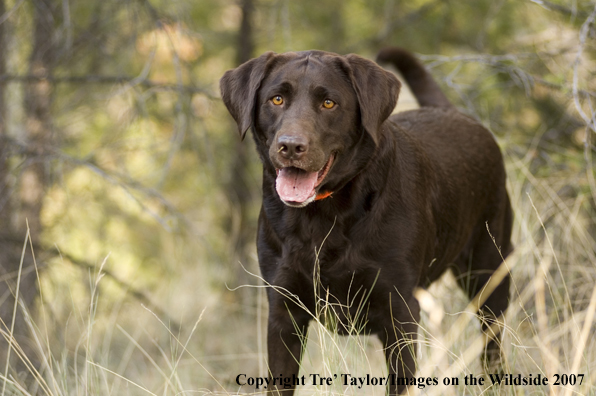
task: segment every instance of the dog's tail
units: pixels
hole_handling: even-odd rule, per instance
[[[413,54],[401,48],[395,47],[390,47],[382,50],[378,53],[376,61],[380,64],[384,63],[388,63],[396,67],[403,76],[418,102],[421,107],[453,107],[436,82],[424,67]]]

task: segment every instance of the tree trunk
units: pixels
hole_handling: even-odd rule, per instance
[[[239,138],[235,145],[232,167],[230,184],[227,189],[233,207],[232,216],[236,217],[229,222],[235,227],[233,246],[234,252],[233,262],[237,269],[236,274],[236,281],[240,284],[246,284],[251,283],[252,279],[241,266],[236,264],[240,262],[245,267],[249,267],[249,250],[254,244],[255,233],[249,212],[253,197],[249,182],[250,178],[248,154],[250,149],[247,138],[243,143]],[[253,0],[241,0],[242,18],[238,39],[237,60],[237,66],[253,58],[254,46],[252,23],[252,16],[254,9]],[[246,296],[241,296],[243,301]]]
[[[18,299],[26,309],[31,311],[37,292],[37,281],[33,258],[30,248],[23,257],[22,271],[19,271],[23,247],[28,229],[34,246],[38,247],[42,231],[41,212],[46,187],[49,181],[49,165],[44,154],[52,144],[51,102],[52,86],[47,80],[26,84],[24,102],[26,118],[26,133],[25,140],[28,148],[21,175],[12,174],[10,170],[11,152],[7,139],[6,111],[4,87],[0,87],[0,189],[0,315],[6,326],[2,330],[9,330],[14,320],[14,340],[35,364],[38,360],[33,352],[31,339],[22,309],[20,306],[13,318],[18,279]],[[50,76],[55,58],[54,37],[54,25],[58,4],[56,0],[34,2],[33,27],[34,25],[32,52],[30,58],[29,73],[39,76]],[[6,72],[6,22],[0,25],[0,75]],[[4,373],[8,343],[0,339],[0,367]],[[10,368],[20,370],[24,368],[12,350]],[[4,15],[4,1],[0,0],[0,15]],[[19,176],[15,183],[10,181],[13,176]],[[36,251],[36,256],[42,252]]]

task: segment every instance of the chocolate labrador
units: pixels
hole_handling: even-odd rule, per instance
[[[268,286],[268,362],[272,378],[291,378],[297,376],[308,322],[323,306],[333,310],[337,332],[363,331],[377,335],[383,343],[389,371],[388,394],[400,394],[415,374],[415,350],[419,305],[413,294],[415,287],[426,287],[450,268],[471,298],[481,291],[511,249],[512,212],[505,184],[506,176],[501,153],[491,133],[478,122],[458,111],[446,98],[428,72],[411,53],[396,47],[381,51],[377,60],[390,63],[400,70],[422,108],[390,116],[396,104],[401,85],[394,75],[371,61],[353,54],[344,56],[322,51],[267,53],[225,73],[220,82],[222,98],[243,136],[250,128],[263,165],[263,201],[259,219],[257,247],[261,272]],[[509,276],[505,277],[479,309],[486,329],[507,309],[509,296]],[[499,356],[498,337],[493,337],[486,347],[485,355]],[[293,389],[285,389],[279,380],[267,390],[292,395]]]

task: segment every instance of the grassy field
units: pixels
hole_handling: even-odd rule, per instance
[[[57,263],[41,281],[41,298],[44,302],[28,322],[34,334],[34,356],[23,356],[18,345],[12,345],[11,354],[22,360],[27,368],[18,373],[11,367],[0,374],[3,379],[1,395],[159,395],[260,393],[254,386],[236,384],[237,374],[260,378],[266,375],[265,354],[266,303],[264,290],[258,274],[253,274],[251,285],[235,285],[219,272],[217,263],[207,263],[174,276],[153,293],[155,305],[165,312],[157,312],[124,292],[106,272],[110,264],[110,256],[98,260],[98,271],[87,271],[88,293],[83,293],[75,283],[59,287],[51,278],[68,274],[68,265]],[[591,224],[588,208],[589,193],[564,194],[569,181],[564,175],[539,178],[528,172],[527,159],[507,155],[510,193],[516,215],[514,233],[515,250],[502,266],[512,274],[512,301],[504,320],[504,373],[535,378],[539,376],[548,378],[548,385],[491,385],[479,362],[483,342],[479,322],[450,273],[426,291],[419,291],[422,313],[418,342],[413,347],[418,348],[418,377],[436,378],[438,384],[410,387],[410,394],[442,395],[591,395],[596,393],[596,349],[593,324],[596,307],[595,240],[589,231]],[[375,337],[353,335],[341,338],[315,320],[310,329],[301,375],[306,375],[307,384],[299,389],[300,394],[328,394],[383,395],[385,386],[344,385],[342,373],[355,377],[382,376],[385,371],[381,345]],[[311,374],[337,376],[332,385],[312,385]],[[465,385],[465,377],[470,376],[486,380],[484,385]],[[3,324],[2,336],[11,339],[10,324]],[[41,363],[36,369],[28,364],[29,360]],[[59,324],[55,318],[68,318]],[[256,268],[253,261],[247,268]],[[248,299],[238,299],[240,293]]]

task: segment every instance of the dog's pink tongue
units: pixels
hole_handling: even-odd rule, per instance
[[[293,167],[279,169],[276,181],[276,189],[282,200],[290,202],[304,202],[314,194],[314,190],[318,175],[318,172],[309,172]]]

